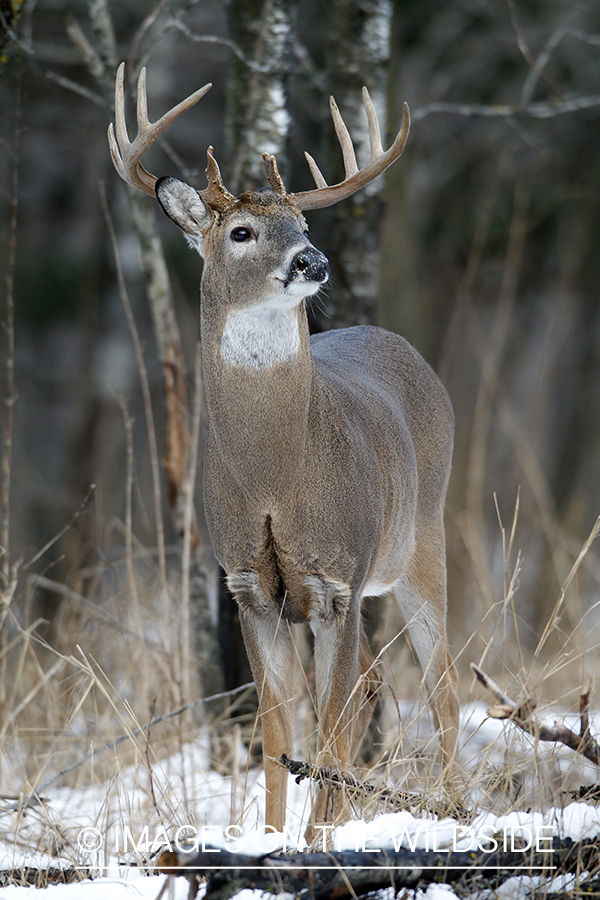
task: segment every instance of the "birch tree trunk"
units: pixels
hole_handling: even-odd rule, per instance
[[[367,86],[379,118],[385,142],[386,102],[392,7],[390,0],[333,0],[329,28],[330,42],[328,82],[354,142],[359,166],[365,163],[370,153],[367,119],[362,102],[362,86]],[[341,327],[376,322],[380,258],[380,231],[383,179],[379,178],[341,204],[335,206],[323,218],[318,227],[321,232],[325,226],[329,244],[328,249],[335,288],[326,301],[328,318],[321,323],[324,328]],[[341,153],[332,127],[329,123],[327,144],[331,163],[328,167],[331,183],[336,183],[344,177]]]
[[[288,171],[286,152],[291,120],[289,109],[291,57],[298,0],[232,0],[228,5],[228,19],[231,37],[242,51],[248,62],[233,58],[228,88],[227,115],[225,133],[230,162],[229,187],[236,196],[240,191],[256,189],[265,183],[265,173],[261,153],[268,152],[277,156],[280,171],[285,181]]]

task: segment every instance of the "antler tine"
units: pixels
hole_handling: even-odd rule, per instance
[[[235,202],[236,198],[227,189],[224,184],[218,164],[213,154],[213,147],[209,146],[207,152],[207,162],[206,175],[208,184],[207,188],[199,192],[200,195],[211,208],[223,212]]]
[[[410,129],[410,115],[408,104],[404,103],[402,125],[392,145],[387,151],[383,151],[377,115],[367,89],[363,87],[363,101],[368,121],[371,152],[369,160],[363,168],[358,170],[351,138],[333,98],[330,101],[333,122],[342,151],[346,175],[344,181],[329,187],[310,154],[305,153],[313,177],[317,186],[314,190],[288,195],[289,199],[301,210],[307,210],[328,207],[348,197],[383,173],[403,152]]]
[[[367,115],[369,131],[369,135],[371,151],[371,158],[384,153],[381,141],[380,129],[377,115],[366,86],[363,86],[362,91],[363,104]]]
[[[278,170],[277,162],[274,155],[267,153],[262,154],[266,173],[269,183],[273,192],[281,196],[285,196],[287,192],[284,183]]]
[[[148,115],[146,78],[146,67],[142,67],[139,73],[137,85],[136,100],[136,114],[138,130],[138,138],[146,133],[151,126]]]
[[[305,151],[305,158],[306,158],[312,175],[315,181],[317,188],[321,188],[328,187],[327,183],[319,168],[314,159],[309,153]]]
[[[340,113],[334,98],[330,96],[330,108],[335,130],[342,152],[346,179],[355,175],[359,170],[351,137]]]
[[[154,123],[149,122],[147,107],[146,68],[141,68],[137,88],[137,115],[138,133],[133,143],[129,140],[125,115],[124,83],[125,63],[121,63],[117,72],[115,91],[115,126],[109,124],[108,137],[110,150],[114,165],[122,179],[151,196],[155,196],[156,177],[150,174],[141,164],[140,159],[153,143],[181,114],[189,109],[209,91],[213,84],[209,83],[175,106]]]

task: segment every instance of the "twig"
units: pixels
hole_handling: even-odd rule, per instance
[[[104,100],[102,96],[87,88],[75,81],[67,77],[61,75],[47,68],[44,73],[47,78],[54,81],[62,87],[87,99],[104,110],[105,106]]]
[[[559,96],[564,99],[564,94],[556,83],[543,73],[543,68],[533,56],[525,38],[525,36],[519,24],[515,7],[513,0],[507,0],[510,18],[519,50],[530,68],[530,72],[535,73],[536,77],[544,82],[550,90],[554,91]]]
[[[286,768],[295,778],[297,784],[306,778],[313,780],[320,786],[332,787],[338,789],[346,788],[352,792],[368,796],[376,796],[378,800],[392,804],[398,808],[405,809],[423,804],[424,798],[417,794],[398,791],[358,779],[351,773],[347,771],[338,771],[328,766],[316,766],[312,764],[288,758],[286,754],[282,754],[276,761],[279,766]]]
[[[66,30],[67,34],[79,52],[90,73],[97,79],[102,78],[105,73],[105,66],[103,61],[95,49],[92,47],[76,19],[73,19],[67,23]]]
[[[472,663],[471,667],[478,680],[500,701],[500,705],[489,709],[488,713],[491,717],[501,719],[508,719],[524,732],[532,735],[535,739],[547,742],[560,743],[579,753],[596,765],[600,765],[600,746],[591,736],[588,729],[584,734],[578,735],[563,724],[557,722],[551,727],[540,724],[531,718],[535,702],[529,699],[519,706],[484,672],[476,665]]]
[[[520,116],[543,119],[600,106],[600,95],[573,98],[555,103],[549,102],[537,102],[524,105],[520,103],[508,104],[466,104],[443,102],[432,102],[414,111],[411,117],[414,124],[433,114],[450,114],[471,117],[508,118]]]
[[[535,61],[535,66],[532,67],[523,86],[521,97],[521,103],[525,105],[529,104],[537,81],[547,64],[552,54],[564,37],[569,36],[588,44],[597,46],[600,45],[600,35],[590,35],[578,29],[566,28],[561,25],[554,30],[543,49],[539,54]]]
[[[588,709],[592,683],[590,675],[586,675],[584,678],[580,698],[580,734],[582,738],[587,738],[589,735],[589,716]]]
[[[275,63],[271,60],[266,64],[261,64],[246,56],[238,46],[232,41],[228,39],[213,35],[199,35],[191,31],[190,28],[177,18],[173,17],[171,21],[172,27],[182,33],[191,41],[197,43],[205,43],[223,46],[232,51],[236,57],[250,69],[261,74],[269,74],[274,68]]]

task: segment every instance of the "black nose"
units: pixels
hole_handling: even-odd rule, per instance
[[[289,280],[301,279],[307,281],[315,281],[323,284],[328,279],[330,271],[329,263],[325,255],[312,246],[299,252],[294,258],[290,269]]]

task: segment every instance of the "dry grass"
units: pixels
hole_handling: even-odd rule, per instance
[[[196,704],[191,710],[164,721],[155,721],[197,696],[198,688],[190,671],[190,695],[180,677],[186,655],[177,639],[182,587],[179,551],[172,550],[166,605],[156,554],[136,542],[127,523],[111,522],[104,532],[103,562],[81,570],[70,588],[26,568],[3,589],[6,637],[7,696],[0,727],[0,812],[4,844],[20,862],[4,875],[11,883],[27,883],[36,864],[47,868],[49,878],[58,878],[55,856],[63,867],[88,865],[90,858],[78,843],[83,826],[100,831],[104,848],[92,857],[97,867],[115,861],[111,849],[126,827],[137,842],[147,826],[149,836],[172,837],[181,826],[196,828],[216,820],[249,827],[261,821],[260,792],[254,781],[260,764],[260,730],[254,715],[239,709],[244,693],[223,698],[219,707]],[[512,545],[515,523],[504,537],[506,561],[502,593],[457,657],[462,677],[463,715],[460,762],[463,793],[459,799],[473,815],[484,809],[502,815],[514,810],[545,810],[572,802],[569,792],[595,780],[595,768],[565,747],[539,744],[509,724],[486,719],[484,706],[492,703],[464,672],[473,658],[498,679],[517,702],[534,695],[541,720],[576,713],[583,673],[596,671],[599,643],[592,627],[593,605],[568,632],[563,627],[570,607],[586,606],[577,579],[600,526],[589,537],[548,617],[547,626],[529,660],[518,639],[520,558]],[[440,776],[437,747],[422,681],[394,603],[387,602],[376,636],[392,635],[377,656],[384,679],[381,708],[372,737],[373,758],[355,772],[372,783],[418,793],[424,802],[412,804],[413,813],[429,816],[437,798],[442,804],[449,797]],[[305,670],[309,651],[305,634],[297,628],[297,758],[315,759],[316,738],[312,678]],[[42,585],[63,597],[54,627],[52,646],[38,637],[38,624],[25,618],[32,592]],[[369,819],[393,808],[382,792],[365,798],[348,793],[344,815]],[[301,835],[310,807],[309,798],[291,814],[290,829]],[[122,857],[153,868],[145,850],[129,842]],[[67,877],[86,876],[87,868],[74,868]],[[561,649],[550,653],[554,635]]]

